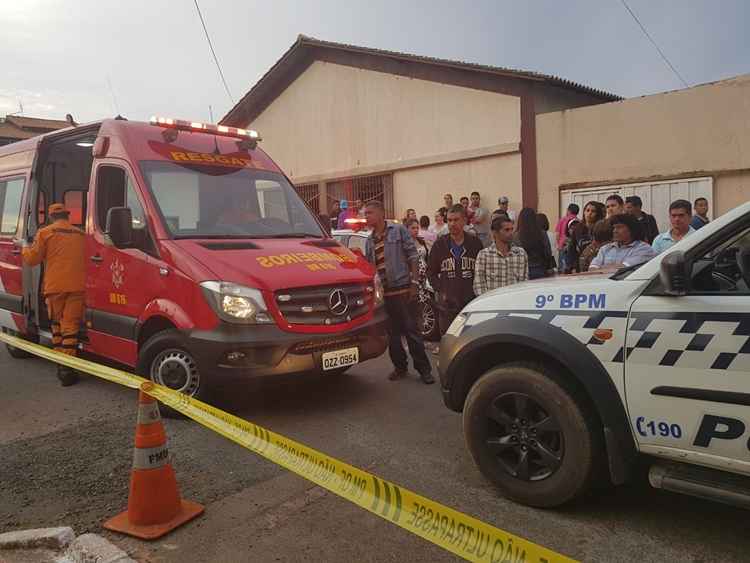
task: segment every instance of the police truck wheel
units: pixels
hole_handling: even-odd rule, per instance
[[[6,343],[6,348],[8,353],[12,358],[17,359],[26,359],[30,358],[34,355],[22,349],[20,349],[12,346]]]
[[[538,507],[555,507],[570,501],[586,492],[592,483],[597,467],[597,453],[603,451],[601,433],[596,424],[596,418],[573,387],[540,366],[517,363],[492,369],[479,378],[468,394],[463,414],[464,435],[469,451],[483,475],[497,486],[506,497],[522,504]]]
[[[196,362],[180,332],[176,330],[167,330],[152,336],[144,345],[139,354],[137,372],[141,375],[150,379],[156,383],[198,399],[202,400],[206,399],[206,389]],[[167,406],[162,404],[160,410],[164,416],[174,418],[184,416],[177,411]]]

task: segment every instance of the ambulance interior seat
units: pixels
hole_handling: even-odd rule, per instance
[[[85,219],[87,211],[87,198],[88,188],[80,187],[72,187],[64,189],[63,196],[63,203],[70,212],[69,220],[71,224],[85,231]]]

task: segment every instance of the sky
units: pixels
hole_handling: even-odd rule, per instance
[[[62,119],[70,112],[79,123],[121,114],[131,119],[148,119],[152,114],[210,122],[210,105],[215,123],[257,82],[301,34],[324,40],[551,74],[630,98],[683,87],[619,0],[496,0],[492,1],[398,0],[324,0],[302,2],[239,0],[198,0],[232,97],[226,93],[213,60],[193,0],[0,0],[0,116],[18,111],[21,102],[24,115]],[[626,0],[689,86],[750,73],[750,3],[746,0]]]

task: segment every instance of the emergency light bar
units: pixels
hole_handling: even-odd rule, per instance
[[[351,230],[358,231],[365,227],[366,227],[367,223],[366,219],[358,218],[348,218],[344,220],[345,227],[351,229]]]
[[[246,138],[255,141],[261,140],[257,131],[219,125],[209,124],[154,116],[149,120],[152,125],[187,131],[201,131],[229,137]]]

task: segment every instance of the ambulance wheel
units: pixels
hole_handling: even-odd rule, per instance
[[[199,372],[197,363],[181,333],[176,330],[168,330],[158,333],[148,339],[141,349],[138,360],[137,371],[140,375],[148,378],[154,382],[197,399],[204,400],[206,396],[206,389]],[[178,411],[162,404],[159,408],[165,417],[176,418],[185,417]]]
[[[27,359],[33,357],[33,354],[21,349],[15,347],[8,344],[6,344],[6,348],[8,353],[12,358],[17,359]]]
[[[514,363],[495,368],[482,375],[469,391],[463,414],[464,435],[470,453],[484,476],[496,485],[508,499],[533,507],[556,507],[579,497],[589,489],[597,474],[598,452],[603,451],[603,440],[595,422],[597,418],[589,409],[586,402],[573,387],[541,366],[522,363]]]

